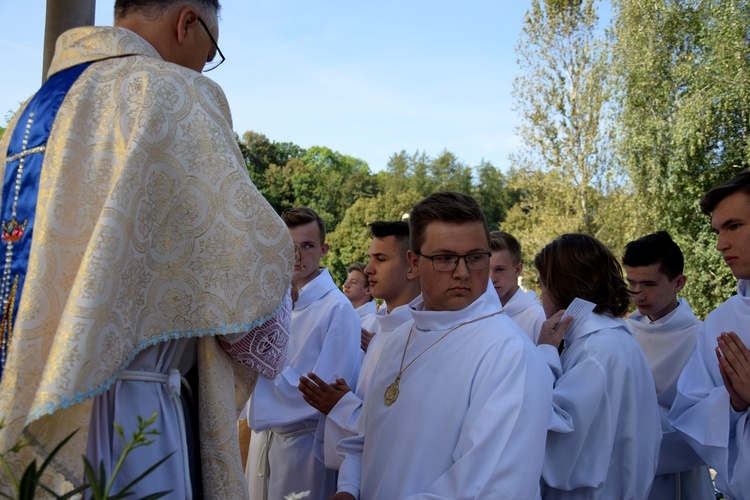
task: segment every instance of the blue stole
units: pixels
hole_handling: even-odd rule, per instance
[[[0,218],[2,222],[1,245],[5,250],[5,258],[0,261],[0,298],[2,302],[0,313],[0,380],[2,375],[12,337],[13,328],[27,271],[32,240],[39,183],[47,142],[58,111],[70,88],[90,63],[83,63],[57,73],[45,82],[23,111],[12,134],[7,153],[0,211]]]

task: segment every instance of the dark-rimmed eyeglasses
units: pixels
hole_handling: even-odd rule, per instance
[[[458,266],[459,261],[463,259],[466,265],[467,269],[474,271],[479,270],[483,270],[488,268],[491,254],[490,252],[482,253],[474,253],[463,255],[458,255],[442,254],[429,256],[418,253],[415,253],[420,256],[431,260],[434,270],[440,272],[453,272]]]
[[[198,16],[198,20],[202,26],[205,30],[216,49],[216,54],[209,60],[207,60],[204,66],[203,72],[207,72],[215,69],[225,61],[225,58],[218,45],[215,39],[208,28],[204,21]],[[215,57],[218,53],[219,58]]]

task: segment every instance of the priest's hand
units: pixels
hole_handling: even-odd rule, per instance
[[[352,391],[343,378],[337,378],[335,384],[328,384],[313,373],[309,372],[307,377],[300,377],[300,383],[298,387],[301,392],[304,399],[308,404],[322,413],[327,415],[330,411],[346,393]]]
[[[573,322],[573,318],[570,316],[562,320],[565,310],[560,310],[543,322],[537,345],[547,344],[559,349],[561,343],[565,333]]]
[[[349,493],[345,492],[340,492],[329,498],[329,500],[356,500],[354,496]]]
[[[370,341],[374,337],[375,333],[372,333],[363,328],[361,330],[361,349],[366,352],[369,346]]]
[[[720,372],[726,388],[730,396],[730,401],[735,411],[746,411],[750,405],[750,352],[735,332],[723,332],[717,339],[718,345],[716,351]]]

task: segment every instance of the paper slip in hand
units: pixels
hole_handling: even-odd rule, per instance
[[[560,322],[564,321],[568,317],[572,317],[573,319],[571,326],[578,321],[583,319],[595,309],[596,304],[576,297],[567,308]]]

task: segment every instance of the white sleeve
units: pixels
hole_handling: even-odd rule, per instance
[[[587,358],[564,373],[556,381],[553,392],[553,415],[547,440],[543,474],[544,482],[554,488],[569,490],[585,487],[599,487],[606,479],[614,444],[613,407],[607,388],[608,374],[596,359]]]
[[[669,415],[669,421],[676,430],[681,433],[690,445],[718,475],[717,484],[727,480],[726,493],[732,493],[739,498],[750,491],[750,477],[747,473],[750,468],[750,436],[747,412],[736,412],[732,409],[729,396],[721,378],[715,353],[716,342],[714,333],[706,331],[705,323],[696,345],[696,349],[684,369],[678,382],[676,397]]]
[[[322,346],[313,366],[304,367],[304,374],[288,365],[272,380],[259,378],[250,402],[248,414],[248,425],[257,431],[298,422],[319,417],[319,412],[304,401],[298,386],[300,377],[311,370],[327,383],[333,383],[336,377],[340,377],[355,385],[360,370],[360,320],[354,310],[336,306],[332,311],[322,342]]]
[[[328,469],[339,469],[343,460],[343,455],[336,450],[341,440],[358,434],[358,424],[362,406],[362,400],[351,390],[345,394],[331,410],[327,416],[323,414],[319,423],[319,429],[323,430],[322,460]]]

